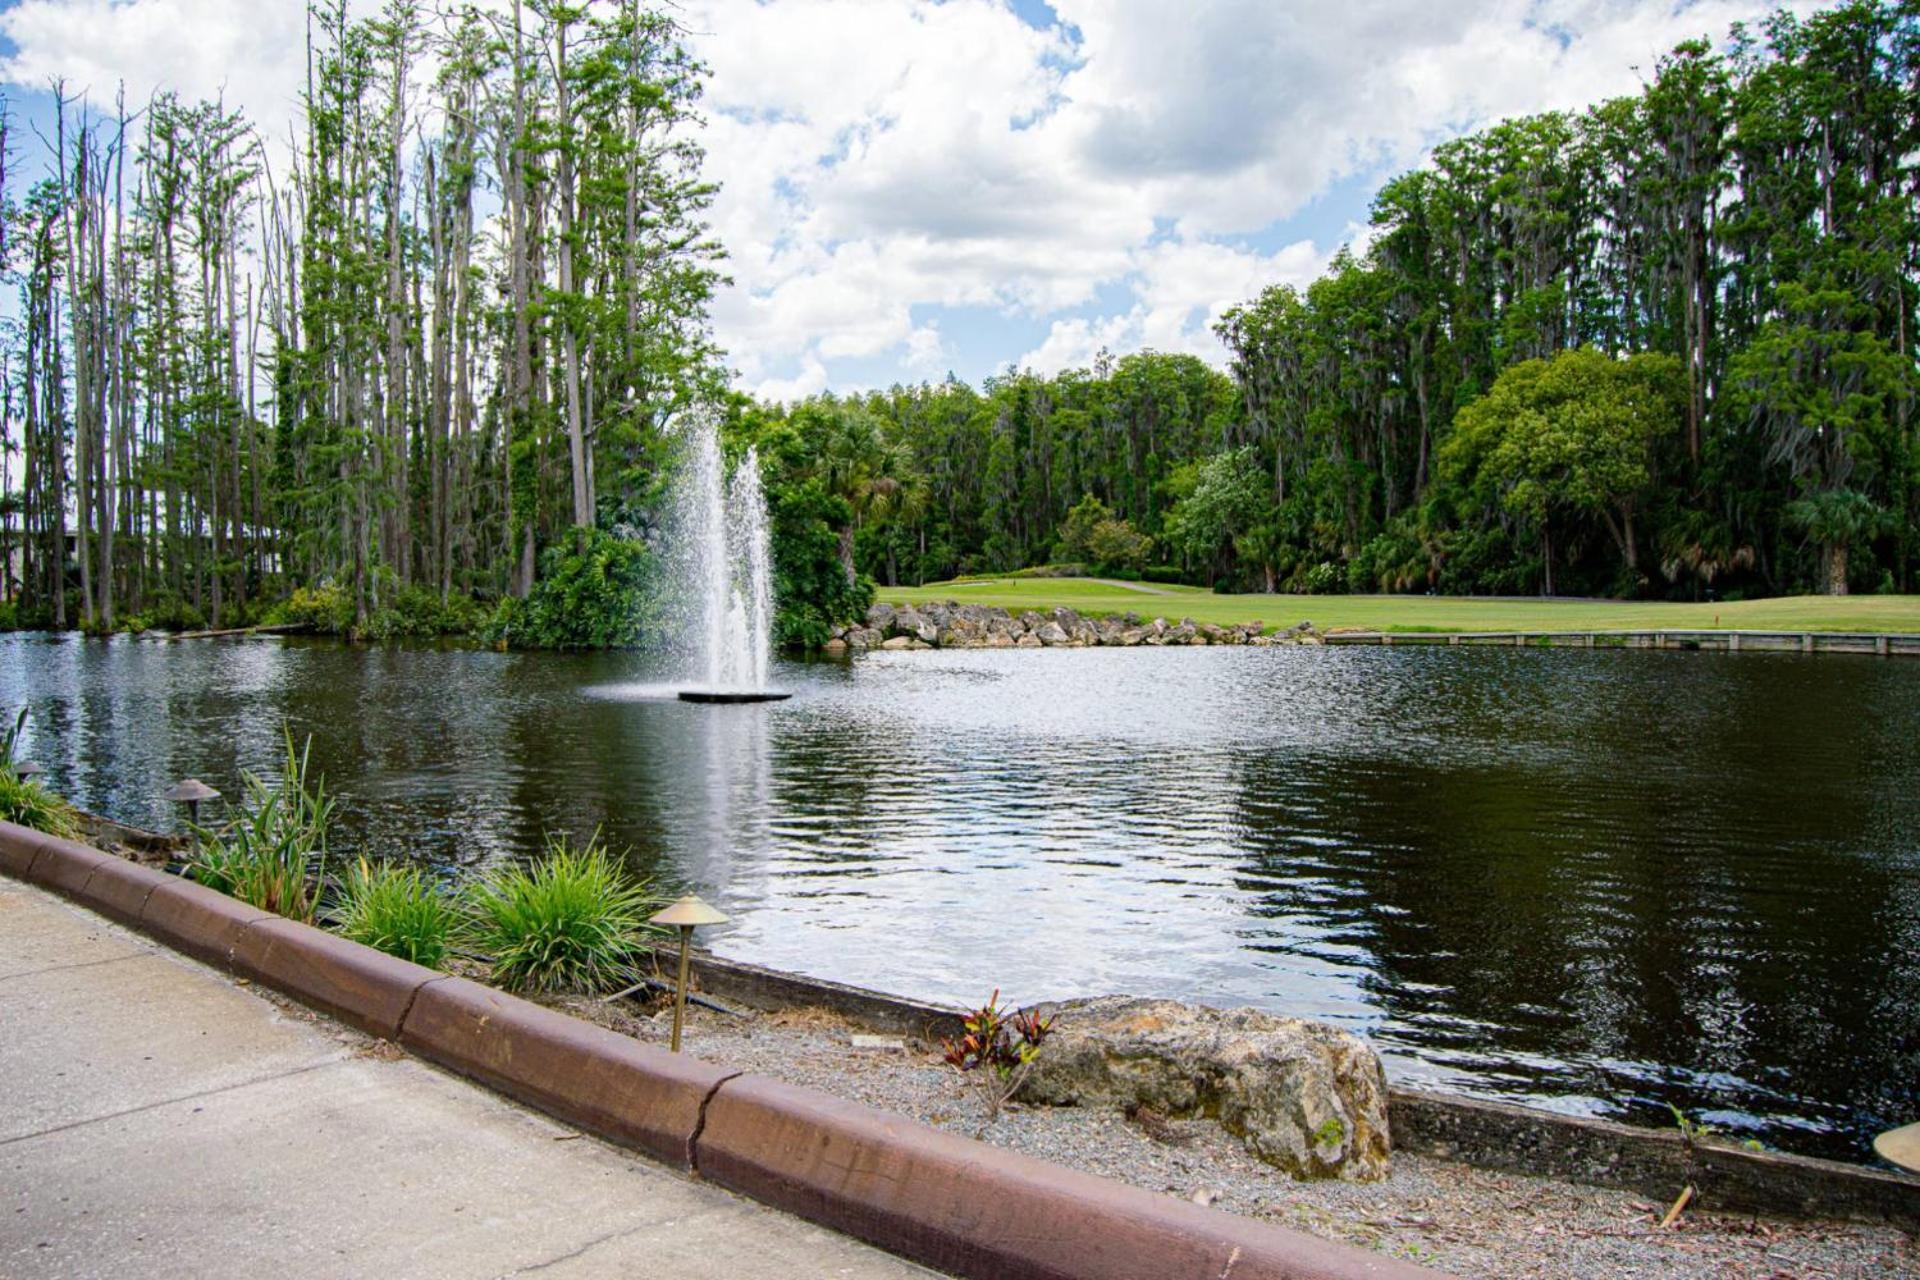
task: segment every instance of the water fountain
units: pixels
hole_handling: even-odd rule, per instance
[[[768,689],[773,611],[771,549],[768,518],[756,451],[750,449],[728,479],[720,447],[716,416],[709,410],[698,410],[683,420],[685,455],[676,489],[672,570],[681,616],[682,649],[686,663],[678,698],[688,702],[733,704],[782,700],[791,694]]]

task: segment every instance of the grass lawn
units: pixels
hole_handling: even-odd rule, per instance
[[[1920,632],[1920,595],[1831,597],[1809,596],[1708,604],[1590,601],[1545,601],[1402,595],[1331,596],[1221,595],[1197,588],[1113,584],[1093,579],[969,579],[914,588],[879,588],[878,601],[896,604],[957,600],[1020,610],[1045,610],[1060,604],[1088,614],[1125,613],[1226,624],[1261,620],[1274,629],[1310,619],[1321,630],[1346,627],[1399,631],[1578,631],[1715,628],[1778,631]]]

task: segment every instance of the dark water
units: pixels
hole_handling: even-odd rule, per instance
[[[0,639],[0,707],[32,703],[30,751],[82,805],[148,826],[169,822],[157,793],[188,774],[235,794],[240,767],[275,768],[283,719],[305,736],[342,805],[337,851],[419,856],[450,872],[537,849],[544,831],[602,829],[670,887],[696,886],[736,919],[712,938],[722,953],[922,997],[972,1002],[997,986],[1019,999],[1124,991],[1265,1007],[1334,1021],[1372,1039],[1398,1080],[1664,1124],[1668,1100],[1721,1129],[1786,1148],[1864,1159],[1871,1133],[1920,1114],[1920,663],[1845,657],[1480,649],[1230,649],[886,654],[780,671],[796,698],[769,708],[699,708],[653,697],[643,659],[345,647],[281,641],[162,643],[20,636]]]

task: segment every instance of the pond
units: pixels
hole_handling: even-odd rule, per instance
[[[305,737],[339,802],[336,853],[420,857],[451,875],[538,849],[546,832],[602,832],[667,889],[696,888],[734,918],[709,941],[729,956],[918,997],[976,1004],[996,987],[1019,1001],[1116,991],[1258,1007],[1335,1022],[1372,1040],[1398,1082],[1669,1125],[1668,1102],[1723,1131],[1793,1150],[1865,1160],[1872,1132],[1920,1116],[1920,663],[1872,658],[1466,648],[1115,649],[890,653],[778,669],[792,701],[760,707],[703,708],[674,702],[640,655],[526,655],[263,639],[174,643],[17,634],[0,639],[0,708],[31,703],[29,752],[80,805],[141,825],[171,825],[159,792],[189,774],[236,795],[240,768],[275,769],[283,722]]]

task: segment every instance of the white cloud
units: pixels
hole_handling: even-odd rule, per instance
[[[1487,0],[1470,7],[1411,0],[1219,0],[1180,6],[1157,0],[1053,0],[1061,26],[1036,31],[999,0],[688,0],[681,16],[713,73],[706,98],[708,174],[725,185],[712,213],[736,284],[715,305],[715,326],[751,389],[784,396],[845,382],[846,361],[926,377],[969,348],[975,377],[1022,354],[1013,348],[990,353],[926,322],[927,311],[960,307],[1051,327],[1026,358],[1040,368],[1085,362],[1101,345],[1221,353],[1207,330],[1222,309],[1277,280],[1306,281],[1335,247],[1289,231],[1287,221],[1340,181],[1415,164],[1436,142],[1504,115],[1575,106],[1631,91],[1674,42],[1762,15],[1771,0]],[[285,136],[304,78],[304,6],[292,0],[22,0],[0,15],[0,30],[17,48],[0,75],[31,90],[60,75],[104,104],[123,78],[134,101],[161,84],[246,107],[269,137]],[[1365,237],[1364,209],[1339,209],[1349,233]],[[1124,301],[1108,314],[1085,315],[1089,303],[1118,294]],[[1287,247],[1264,253],[1244,247],[1244,237]]]

